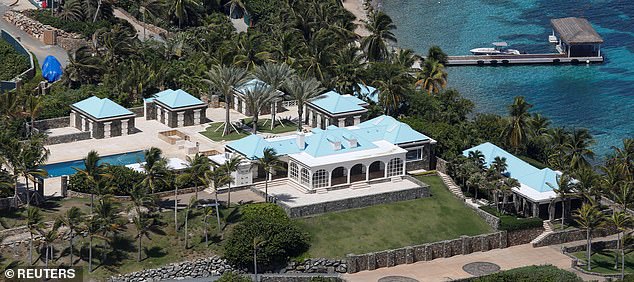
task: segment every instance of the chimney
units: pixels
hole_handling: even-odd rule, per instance
[[[305,148],[305,134],[303,132],[299,132],[297,135],[296,140],[297,145],[300,150],[304,150]]]

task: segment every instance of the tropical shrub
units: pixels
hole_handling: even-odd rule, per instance
[[[121,196],[129,195],[130,188],[136,185],[140,185],[144,178],[145,174],[133,170],[124,166],[107,166],[104,172],[112,177],[107,180],[111,189],[110,193],[114,195]],[[77,192],[90,193],[92,187],[88,184],[84,175],[79,174],[75,174],[70,177],[69,181],[70,189]],[[172,184],[168,181],[167,185],[159,184],[156,188],[155,192],[167,191],[172,189]],[[189,187],[188,185],[183,187]],[[170,177],[169,179],[174,179]]]
[[[529,218],[519,217],[514,214],[504,214],[497,212],[496,207],[487,206],[483,206],[479,208],[487,212],[500,218],[500,224],[498,228],[500,230],[504,230],[509,231],[529,229],[543,227],[543,220],[539,218]]]
[[[251,279],[236,272],[231,271],[227,271],[223,273],[223,275],[215,282],[249,282],[253,281]]]
[[[228,235],[225,247],[225,256],[230,263],[242,267],[253,268],[253,250],[254,244],[258,245],[257,257],[258,269],[266,270],[270,270],[276,267],[284,265],[290,257],[296,256],[306,251],[309,246],[309,239],[308,234],[302,231],[298,225],[287,217],[281,207],[268,203],[270,204],[252,204],[244,208],[247,211],[243,221],[236,225],[232,232]]]
[[[579,282],[584,280],[578,277],[574,273],[560,269],[550,265],[544,266],[530,266],[513,269],[489,275],[479,277],[469,278],[460,281],[477,282],[492,282],[503,281],[526,282],[538,281],[545,282]]]
[[[30,66],[29,62],[28,57],[21,54],[17,52],[13,46],[4,40],[0,39],[0,62],[2,62],[0,65],[0,80],[11,80],[28,69]]]

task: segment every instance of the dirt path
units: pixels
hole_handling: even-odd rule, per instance
[[[344,8],[353,14],[357,18],[353,21],[357,26],[355,32],[360,36],[365,37],[371,33],[365,28],[364,23],[367,19],[367,15],[363,4],[363,0],[348,0],[343,2]]]
[[[125,20],[129,23],[136,29],[138,37],[141,41],[145,41],[149,39],[152,39],[163,42],[164,40],[160,35],[147,29],[146,28],[144,32],[144,27],[136,19],[131,17],[126,13],[121,10],[121,8],[115,8],[113,13],[115,17]]]

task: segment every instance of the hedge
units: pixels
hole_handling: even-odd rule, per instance
[[[478,282],[495,282],[502,281],[525,282],[531,282],[535,281],[546,282],[579,282],[584,281],[578,277],[574,273],[560,269],[550,265],[545,265],[543,266],[530,266],[513,269],[484,276],[464,279],[459,281]]]
[[[500,224],[498,228],[500,230],[504,230],[509,231],[529,229],[536,228],[543,226],[543,220],[539,218],[524,218],[514,214],[503,214],[498,212],[494,207],[488,206],[483,206],[479,208],[500,218]]]
[[[13,46],[4,40],[0,38],[0,80],[8,81],[13,79],[28,69],[30,66],[28,57],[21,54],[17,52]]]

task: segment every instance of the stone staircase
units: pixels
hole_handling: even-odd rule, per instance
[[[367,182],[363,181],[359,182],[352,183],[350,186],[350,189],[362,189],[369,188],[370,186]]]
[[[444,173],[438,171],[437,174],[439,175],[443,182],[454,195],[461,199],[464,199],[465,197],[460,187],[454,183],[453,179],[448,175]]]
[[[554,232],[552,229],[551,225],[550,225],[548,220],[544,220],[543,223],[544,232],[530,242],[532,246],[538,243],[542,240],[549,235]]]

